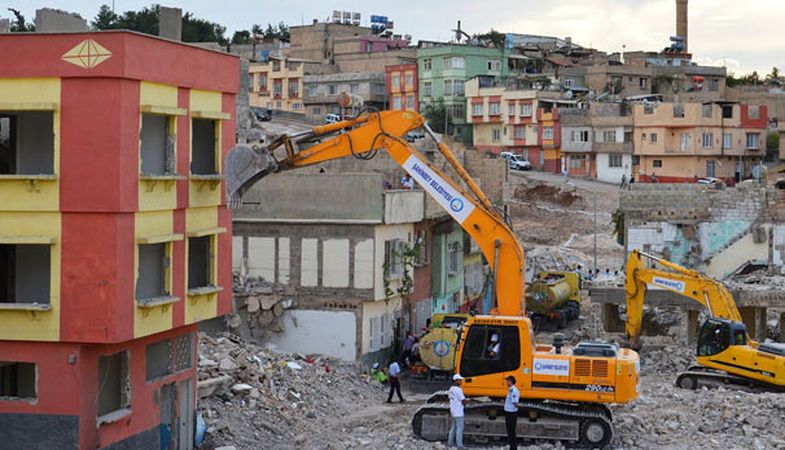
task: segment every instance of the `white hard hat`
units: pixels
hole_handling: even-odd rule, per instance
[[[498,340],[498,336],[497,334],[493,334],[491,337],[491,342],[497,342]]]
[[[378,362],[373,364],[373,369],[377,369],[379,368],[379,364]]]
[[[459,374],[454,374],[452,378],[453,381],[463,380],[464,378]]]

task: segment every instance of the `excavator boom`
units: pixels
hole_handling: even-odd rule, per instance
[[[490,266],[494,277],[496,312],[506,316],[522,316],[525,312],[524,253],[511,228],[446,146],[438,140],[419,114],[409,111],[385,111],[366,114],[355,119],[317,127],[294,136],[282,136],[263,149],[254,150],[246,147],[235,148],[227,157],[227,194],[230,204],[237,205],[242,194],[260,179],[271,173],[304,167],[348,156],[369,159],[382,149],[415,180],[478,244]],[[403,139],[408,132],[424,126],[436,143],[437,148],[468,188],[468,193],[450,179],[423,154]],[[323,140],[300,150],[300,144],[317,139]],[[285,149],[285,154],[281,159],[274,157],[278,148]]]

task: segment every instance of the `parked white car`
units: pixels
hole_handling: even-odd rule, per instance
[[[515,170],[520,170],[524,171],[531,170],[532,166],[530,162],[521,156],[517,155],[511,155],[508,160],[508,164],[510,169]]]
[[[519,156],[517,155],[516,155],[512,152],[505,151],[500,153],[499,156],[506,161],[509,161],[511,157],[515,156]]]

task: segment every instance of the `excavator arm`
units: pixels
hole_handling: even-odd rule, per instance
[[[633,348],[640,348],[640,336],[642,324],[643,308],[645,293],[648,286],[655,286],[675,293],[691,299],[699,303],[707,309],[711,317],[716,317],[741,322],[741,317],[732,296],[723,284],[700,273],[634,249],[630,254],[627,261],[625,290],[626,294],[627,317],[625,329],[629,345]],[[664,270],[647,267],[645,260],[654,261],[669,270]]]
[[[227,195],[231,204],[238,204],[241,195],[257,181],[270,173],[294,169],[349,156],[368,160],[382,149],[415,180],[478,244],[492,270],[497,314],[508,316],[521,316],[525,311],[524,253],[521,246],[506,221],[463,168],[449,149],[439,141],[419,114],[409,111],[385,111],[365,114],[354,119],[322,126],[292,136],[282,136],[270,144],[266,149],[254,150],[242,147],[234,149],[227,157]],[[468,193],[430,162],[426,156],[402,138],[406,133],[423,126],[437,144],[438,149],[468,188]],[[286,155],[276,159],[274,151],[283,147]],[[321,141],[301,150],[299,143],[312,142],[316,140]]]

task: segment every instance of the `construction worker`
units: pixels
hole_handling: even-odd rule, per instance
[[[415,338],[412,332],[408,331],[405,339],[403,345],[403,352],[401,360],[407,366],[411,366],[413,361],[411,359],[412,348],[415,342]]]
[[[499,353],[500,349],[499,338],[498,334],[494,333],[491,337],[490,341],[491,341],[486,350],[489,358],[494,359],[498,358]]]
[[[510,450],[517,450],[517,441],[516,430],[520,397],[520,393],[516,385],[516,380],[514,376],[508,376],[506,379],[506,383],[508,390],[504,405],[506,431]]]
[[[377,381],[381,384],[385,384],[388,380],[388,376],[380,368],[379,362],[373,364],[373,366],[370,372],[370,376],[371,380]]]
[[[450,407],[451,422],[451,426],[448,437],[448,448],[457,445],[458,448],[464,448],[463,443],[464,417],[464,407],[468,400],[464,394],[461,386],[463,378],[459,373],[452,376],[453,385],[449,390],[448,395]]]
[[[390,383],[390,389],[387,401],[387,403],[391,403],[394,392],[397,392],[397,395],[401,403],[404,402],[404,398],[402,397],[401,390],[400,380],[399,378],[401,371],[400,367],[397,361],[393,360],[390,364],[388,370],[388,375]]]

